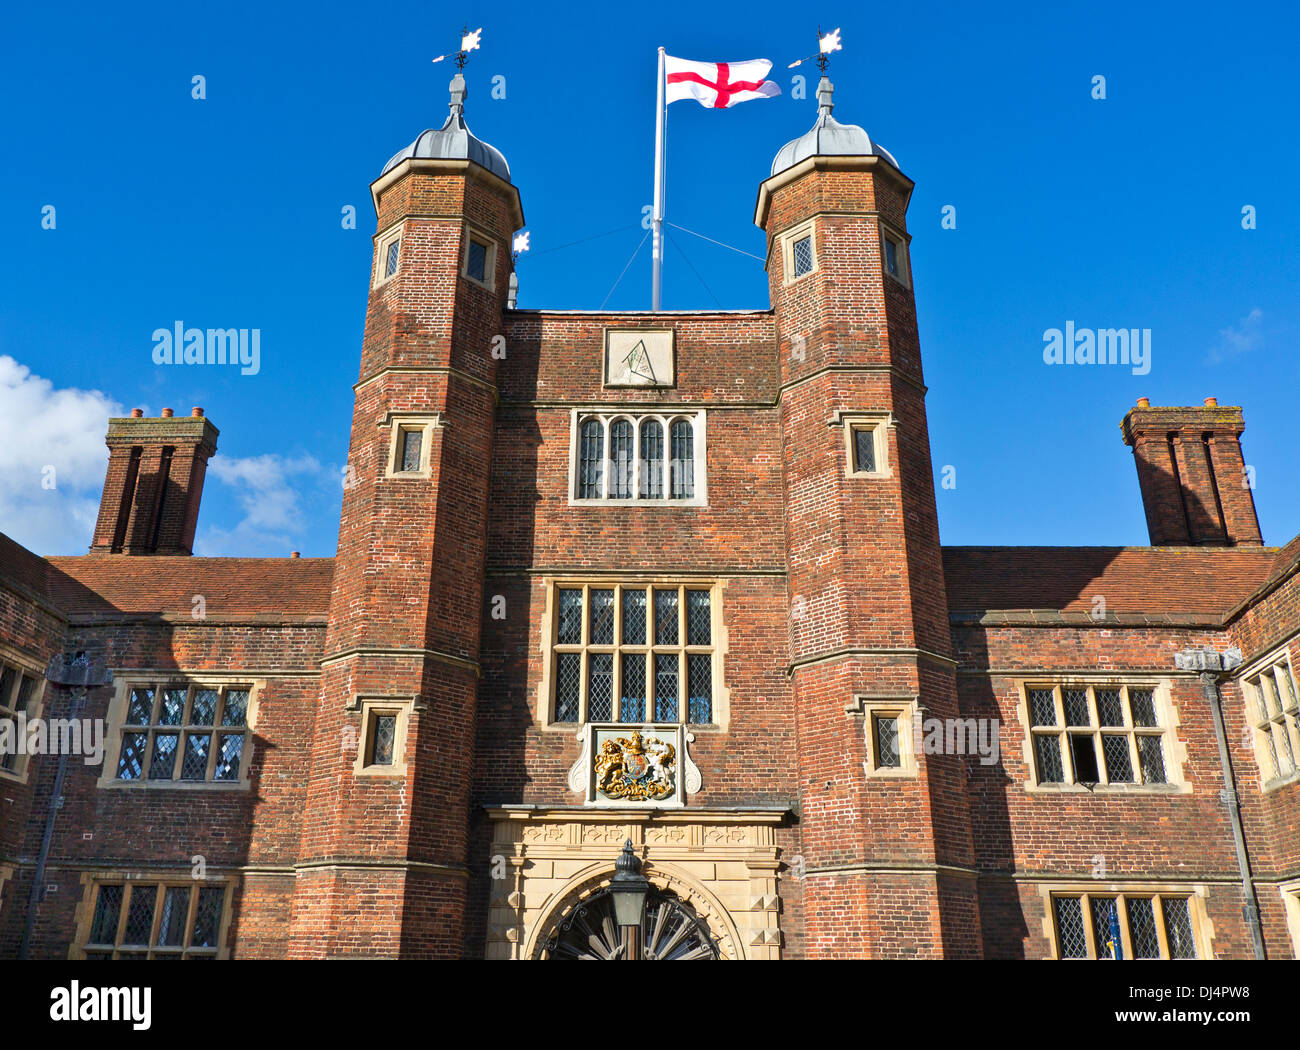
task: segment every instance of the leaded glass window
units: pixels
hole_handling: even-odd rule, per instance
[[[1094,686],[1035,686],[1026,690],[1036,781],[1042,783],[1121,785],[1154,785],[1168,782],[1163,746],[1166,729],[1161,726],[1154,688],[1111,684]]]
[[[386,278],[392,276],[397,272],[399,260],[400,239],[392,241],[387,247],[384,273]]]
[[[1287,657],[1283,654],[1259,672],[1246,680],[1246,705],[1254,730],[1255,747],[1263,782],[1271,786],[1270,782],[1282,782],[1296,775],[1300,760],[1300,695]]]
[[[899,742],[899,717],[892,715],[878,715],[873,718],[874,726],[875,764],[877,768],[899,768],[903,765]]]
[[[802,276],[812,271],[813,267],[813,251],[811,234],[795,241],[793,247],[793,272],[796,277]]]
[[[223,919],[227,908],[228,890],[225,884],[185,883],[133,879],[128,881],[97,883],[93,886],[94,900],[91,920],[81,947],[86,959],[211,959],[219,956]]]
[[[119,781],[238,783],[243,768],[250,690],[246,687],[212,687],[167,683],[133,686],[129,689],[117,760],[116,777]]]
[[[556,722],[614,721],[711,723],[714,719],[714,642],[712,589],[692,585],[610,584],[563,583],[555,586],[552,667],[552,719]]]
[[[853,470],[857,473],[873,473],[877,470],[876,461],[876,428],[869,426],[856,426],[852,428],[853,448]]]
[[[21,672],[18,668],[8,665],[0,665],[0,724],[7,724],[10,728],[4,739],[17,741],[18,716],[24,714],[30,718],[34,716],[33,701],[36,694],[37,679],[32,675]],[[0,752],[0,770],[21,775],[26,758],[14,748]]]
[[[466,270],[468,276],[481,283],[486,283],[486,275],[488,248],[486,244],[471,237],[468,246]]]
[[[424,430],[420,428],[403,428],[400,433],[399,468],[400,472],[419,472],[422,467],[422,458]]]
[[[1195,959],[1197,954],[1192,918],[1192,899],[1189,894],[1140,892],[1120,893],[1063,892],[1052,896],[1056,957],[1062,959]]]
[[[573,488],[574,500],[607,500],[656,501],[668,499],[690,501],[704,498],[703,458],[703,411],[686,416],[660,415],[584,414],[577,417]]]
[[[900,277],[899,262],[899,251],[898,244],[890,238],[885,238],[884,243],[886,268],[889,274],[895,277]]]

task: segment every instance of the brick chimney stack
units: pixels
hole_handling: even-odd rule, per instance
[[[170,409],[163,409],[161,418],[144,418],[142,410],[134,409],[130,417],[110,418],[106,441],[111,453],[90,553],[94,554],[191,555],[207,462],[216,450],[218,431],[203,415],[202,408],[194,408],[190,417],[175,417]]]
[[[1262,545],[1262,539],[1240,442],[1244,424],[1241,407],[1219,406],[1216,398],[1206,398],[1203,407],[1152,407],[1144,397],[1127,414],[1120,425],[1125,443],[1133,447],[1152,546],[1219,546]]]

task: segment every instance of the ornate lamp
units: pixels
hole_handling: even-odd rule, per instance
[[[628,839],[615,865],[615,874],[611,880],[610,888],[616,921],[620,927],[631,927],[627,941],[629,948],[628,958],[637,958],[639,954],[641,925],[645,904],[650,888],[649,880],[643,875],[641,863],[634,851],[632,841]]]

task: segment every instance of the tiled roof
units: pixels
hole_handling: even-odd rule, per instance
[[[942,552],[949,608],[954,613],[1034,610],[1086,614],[1092,611],[1095,596],[1103,597],[1108,614],[1222,618],[1279,572],[1285,571],[1290,562],[1283,564],[1278,548],[1044,547],[946,547]]]
[[[0,581],[9,583],[70,618],[140,614],[189,616],[195,594],[204,596],[207,615],[218,618],[253,616],[263,618],[283,616],[292,619],[326,617],[329,609],[334,560],[330,558],[220,558],[110,555],[64,556],[41,559],[0,533]]]

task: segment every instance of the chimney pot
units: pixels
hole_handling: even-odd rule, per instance
[[[161,418],[171,418],[174,414],[172,409],[166,407],[161,410]]]
[[[291,551],[290,558],[295,559],[300,558],[300,552],[296,551]]]
[[[1218,403],[1216,397],[1206,397],[1204,400],[1204,407],[1217,407]]]
[[[204,412],[203,408],[197,406],[192,408],[192,412],[191,413],[192,417],[201,418],[204,416]]]
[[[143,418],[143,409],[139,408],[134,408],[131,412],[131,418]]]
[[[1139,397],[1136,403],[1136,407],[1141,408],[1150,408],[1150,401],[1148,397]]]

